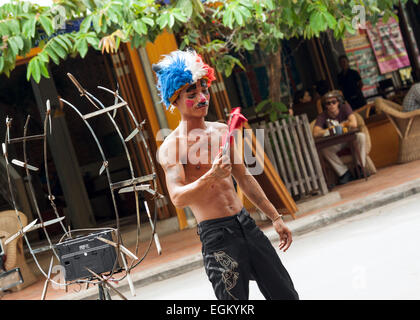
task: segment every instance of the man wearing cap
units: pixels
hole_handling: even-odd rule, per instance
[[[171,200],[176,207],[182,208],[188,206],[192,211],[198,223],[197,230],[201,240],[204,266],[217,298],[224,300],[248,300],[249,288],[249,280],[256,280],[261,291],[267,299],[299,299],[288,273],[270,242],[243,206],[235,190],[232,177],[250,201],[271,219],[274,227],[280,238],[279,248],[285,251],[291,246],[292,234],[253,176],[249,174],[243,162],[233,157],[235,151],[232,143],[229,154],[220,153],[220,140],[227,130],[226,124],[205,121],[209,105],[209,87],[214,79],[214,70],[202,61],[201,57],[194,51],[173,51],[153,67],[158,79],[158,90],[166,107],[177,108],[182,116],[178,126],[164,141],[159,150],[158,159],[165,172],[167,186]]]
[[[356,129],[357,127],[357,120],[351,108],[344,100],[339,90],[335,90],[327,93],[323,96],[321,100],[324,110],[317,118],[314,126],[313,133],[314,137],[321,137],[328,134],[328,124],[334,122],[338,123],[341,128]],[[327,148],[322,149],[322,153],[325,158],[331,165],[337,174],[339,178],[338,184],[344,184],[353,180],[354,178],[346,165],[345,165],[336,153],[347,147],[346,143],[341,144],[337,144]],[[366,163],[366,138],[365,134],[361,132],[357,132],[357,146],[359,149],[363,167]]]

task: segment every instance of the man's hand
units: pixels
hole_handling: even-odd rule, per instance
[[[273,225],[276,231],[279,235],[280,239],[279,249],[282,250],[282,248],[285,253],[290,246],[292,242],[292,234],[290,230],[285,224],[282,219],[283,218],[276,219],[278,220],[273,221]]]
[[[231,175],[232,167],[230,160],[230,158],[226,155],[224,155],[220,152],[216,157],[213,162],[212,167],[209,172],[209,175],[214,177],[221,178],[225,178]]]

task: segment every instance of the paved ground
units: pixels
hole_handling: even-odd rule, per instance
[[[377,174],[371,176],[368,181],[358,180],[332,189],[340,193],[342,200],[325,205],[322,209],[313,210],[299,216],[296,220],[287,222],[297,236],[321,226],[338,221],[340,219],[347,217],[347,214],[359,214],[369,210],[376,206],[381,206],[390,202],[399,200],[416,193],[420,193],[420,160],[379,169]],[[134,271],[133,277],[137,277],[140,281],[136,284],[136,288],[159,279],[165,278],[197,268],[197,257],[200,253],[200,244],[195,229],[187,229],[161,237],[161,243],[163,251],[162,255],[158,257],[154,246],[147,257]],[[22,290],[3,297],[4,300],[40,300],[45,278],[41,276],[36,283]],[[67,293],[63,290],[49,290],[46,300],[65,299],[85,299],[89,294],[84,289],[78,294],[74,294],[81,289],[77,286],[70,287]],[[176,274],[167,271],[169,264],[177,266]],[[262,228],[272,230],[271,225],[266,223]],[[289,251],[286,255],[292,255],[297,246],[295,241],[293,251]],[[189,268],[185,267],[185,260],[188,260]],[[49,258],[45,262],[49,264]]]
[[[338,299],[420,299],[420,251],[418,247],[420,240],[419,226],[420,222],[420,195],[416,195],[357,216],[297,237],[288,252],[279,254],[294,280],[296,288],[302,299]],[[216,299],[202,267],[193,271],[165,280],[156,282],[137,289],[137,295],[133,298],[128,291],[123,292],[129,299],[150,300],[171,300],[175,299],[186,300]],[[264,299],[254,281],[250,284],[250,299]]]

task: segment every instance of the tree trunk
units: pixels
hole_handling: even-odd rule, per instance
[[[282,78],[282,64],[281,53],[282,51],[281,46],[276,53],[269,54],[269,64],[268,68],[269,82],[269,99],[273,102],[281,102],[281,94],[280,85]]]

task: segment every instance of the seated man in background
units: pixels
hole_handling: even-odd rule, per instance
[[[344,100],[339,91],[335,90],[327,93],[323,96],[321,101],[325,111],[318,115],[313,131],[314,138],[321,137],[327,134],[328,130],[328,123],[333,121],[338,122],[342,128],[355,129],[357,128],[357,120],[351,108]],[[338,184],[344,184],[355,179],[346,165],[345,165],[336,153],[347,147],[346,142],[322,149],[322,153],[325,158],[331,165],[334,170],[337,174],[339,178]],[[364,133],[360,132],[356,133],[357,139],[357,147],[359,150],[362,161],[362,166],[365,166],[366,162],[366,137]]]
[[[403,111],[406,112],[413,111],[419,109],[420,109],[420,83],[417,83],[413,85],[412,86],[404,98],[403,103]]]
[[[297,90],[294,96],[293,106],[294,107],[289,109],[289,114],[297,116],[305,113],[307,116],[309,121],[311,121],[317,117],[318,113],[316,107],[316,101],[313,99],[309,90],[301,89]]]

